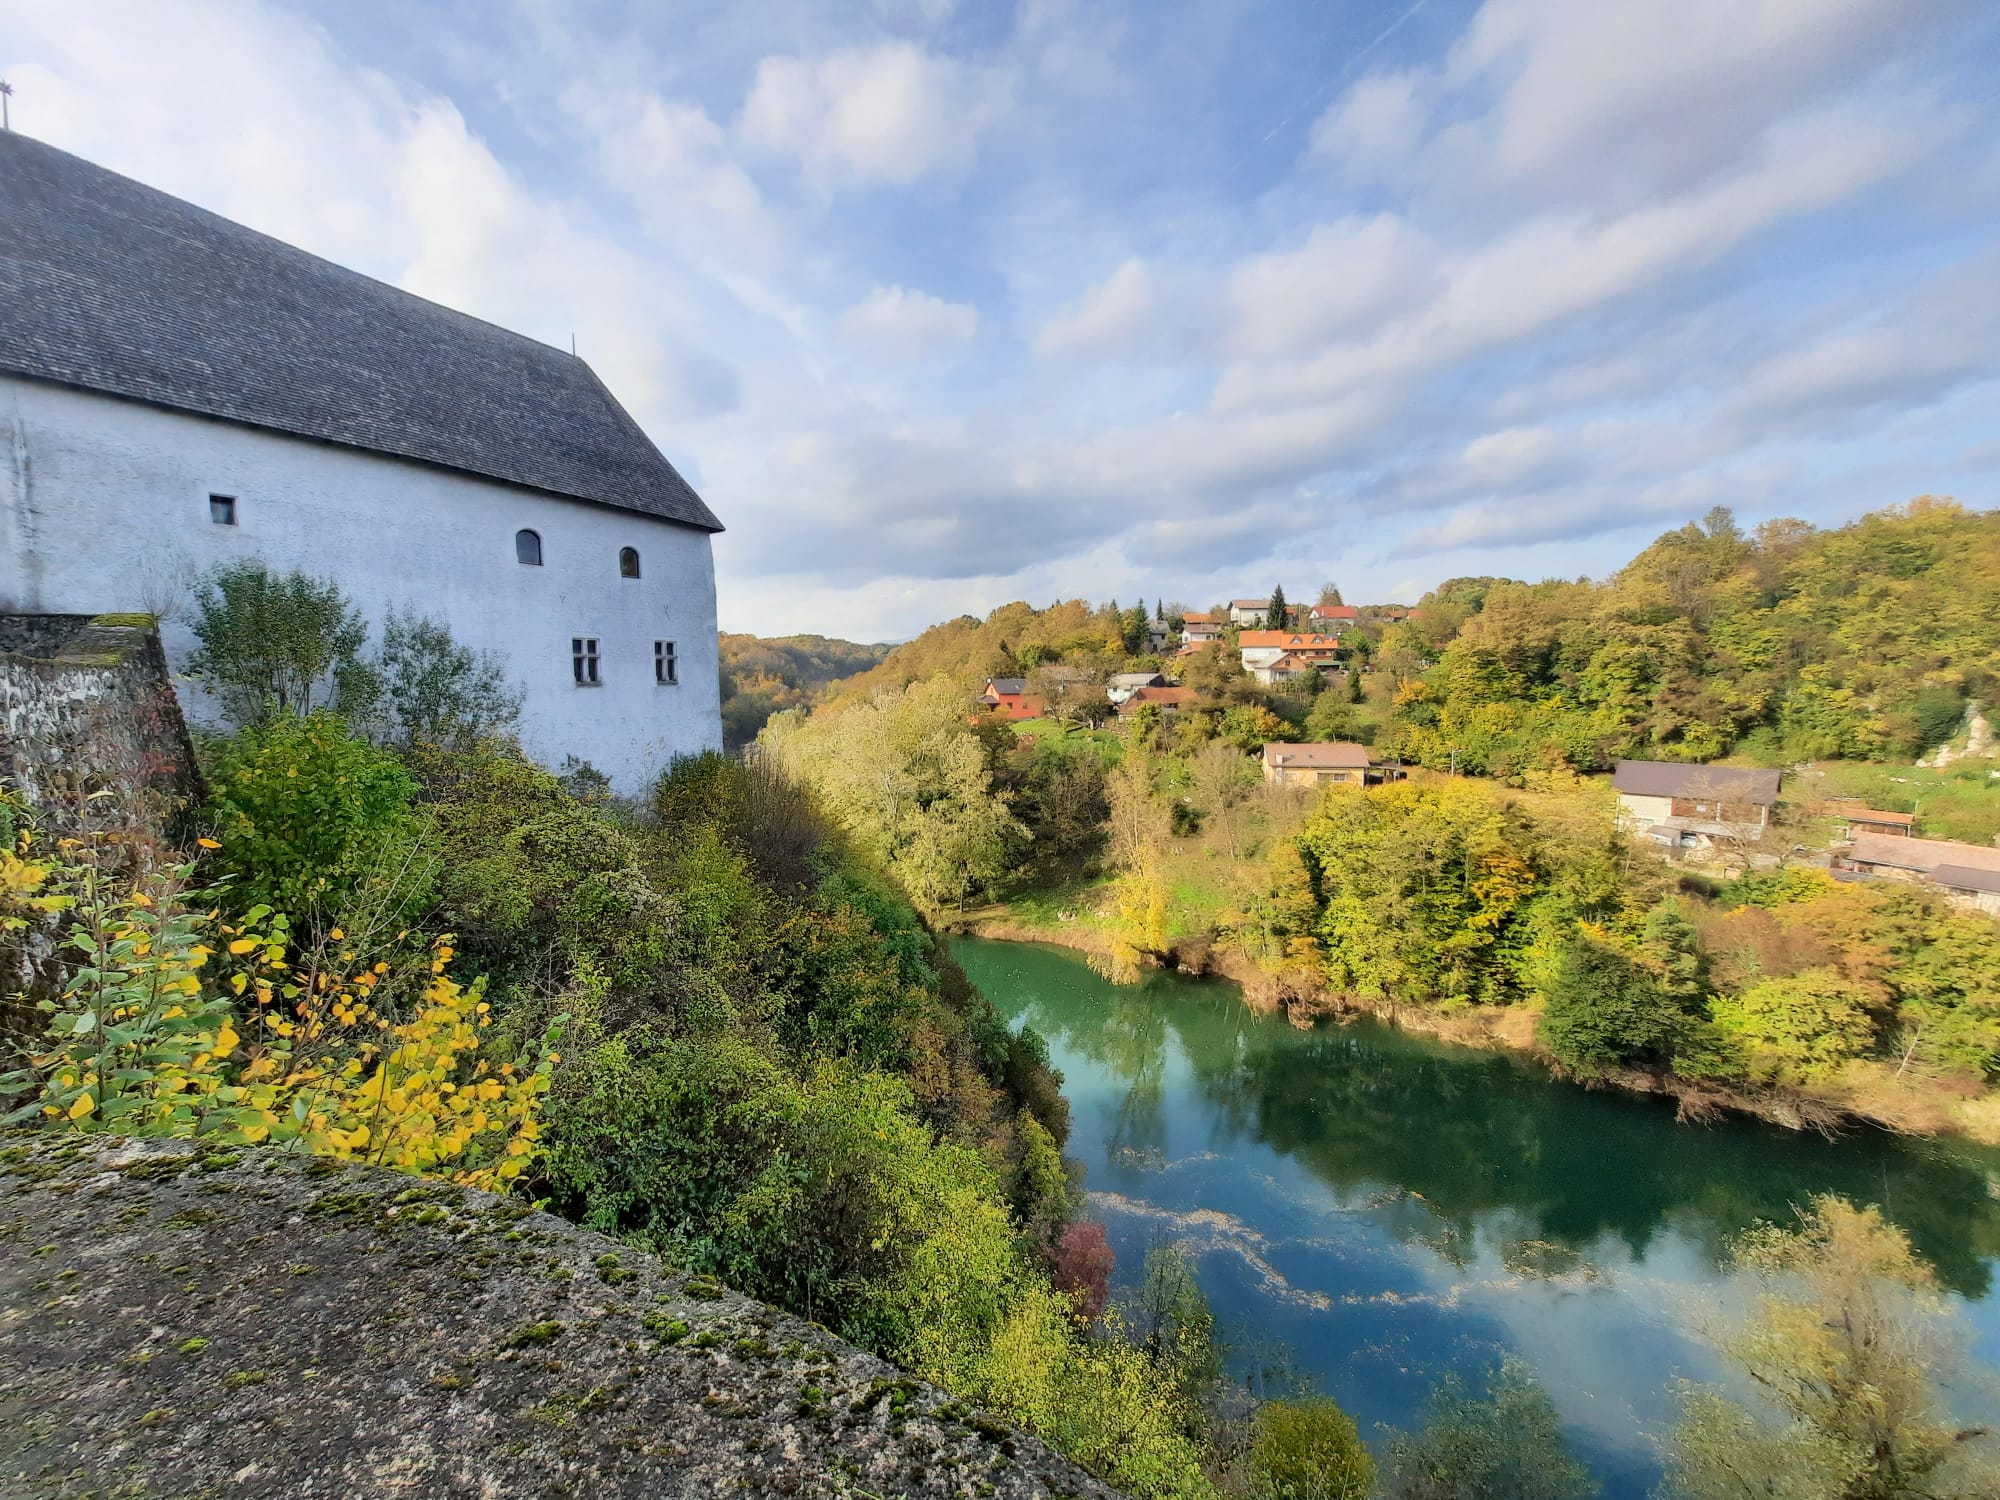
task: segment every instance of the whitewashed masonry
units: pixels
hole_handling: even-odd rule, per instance
[[[633,793],[675,757],[720,747],[719,680],[711,538],[721,525],[590,371],[571,355],[399,292],[19,135],[0,135],[0,611],[91,614],[168,609],[162,638],[176,667],[193,645],[184,609],[192,579],[219,563],[251,558],[336,579],[377,628],[392,608],[443,620],[464,645],[500,652],[524,693],[523,746],[551,766],[578,756]],[[182,691],[191,715],[204,715],[202,695]]]

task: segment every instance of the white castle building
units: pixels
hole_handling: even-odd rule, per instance
[[[720,747],[716,606],[710,539],[721,523],[580,358],[365,277],[19,134],[0,134],[0,612],[79,614],[157,610],[212,566],[249,558],[334,579],[378,629],[392,608],[445,622],[462,645],[499,652],[524,696],[520,733],[526,750],[547,764],[584,758],[630,793],[676,756]],[[178,668],[194,644],[185,615],[162,624],[169,658]],[[203,695],[182,688],[189,713],[204,715]]]

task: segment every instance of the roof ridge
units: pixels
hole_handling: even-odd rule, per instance
[[[0,317],[11,333],[0,367],[29,378],[408,461],[717,532],[722,524],[588,362],[556,345],[354,269],[35,138],[15,133],[0,140]]]

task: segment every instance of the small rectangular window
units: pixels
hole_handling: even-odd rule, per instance
[[[209,499],[210,518],[213,524],[232,526],[237,525],[236,504],[236,497],[219,494],[210,494]]]
[[[578,686],[600,686],[599,661],[599,642],[597,638],[577,637],[572,639],[573,679]]]
[[[656,681],[659,685],[678,685],[676,649],[675,643],[670,641],[655,641],[654,646]]]

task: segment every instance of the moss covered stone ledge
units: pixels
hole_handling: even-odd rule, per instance
[[[450,1497],[971,1496],[1112,1497],[1113,1492],[1028,1438],[806,1323],[515,1201],[435,1182],[270,1150],[216,1150],[185,1142],[0,1132],[0,1496]]]

